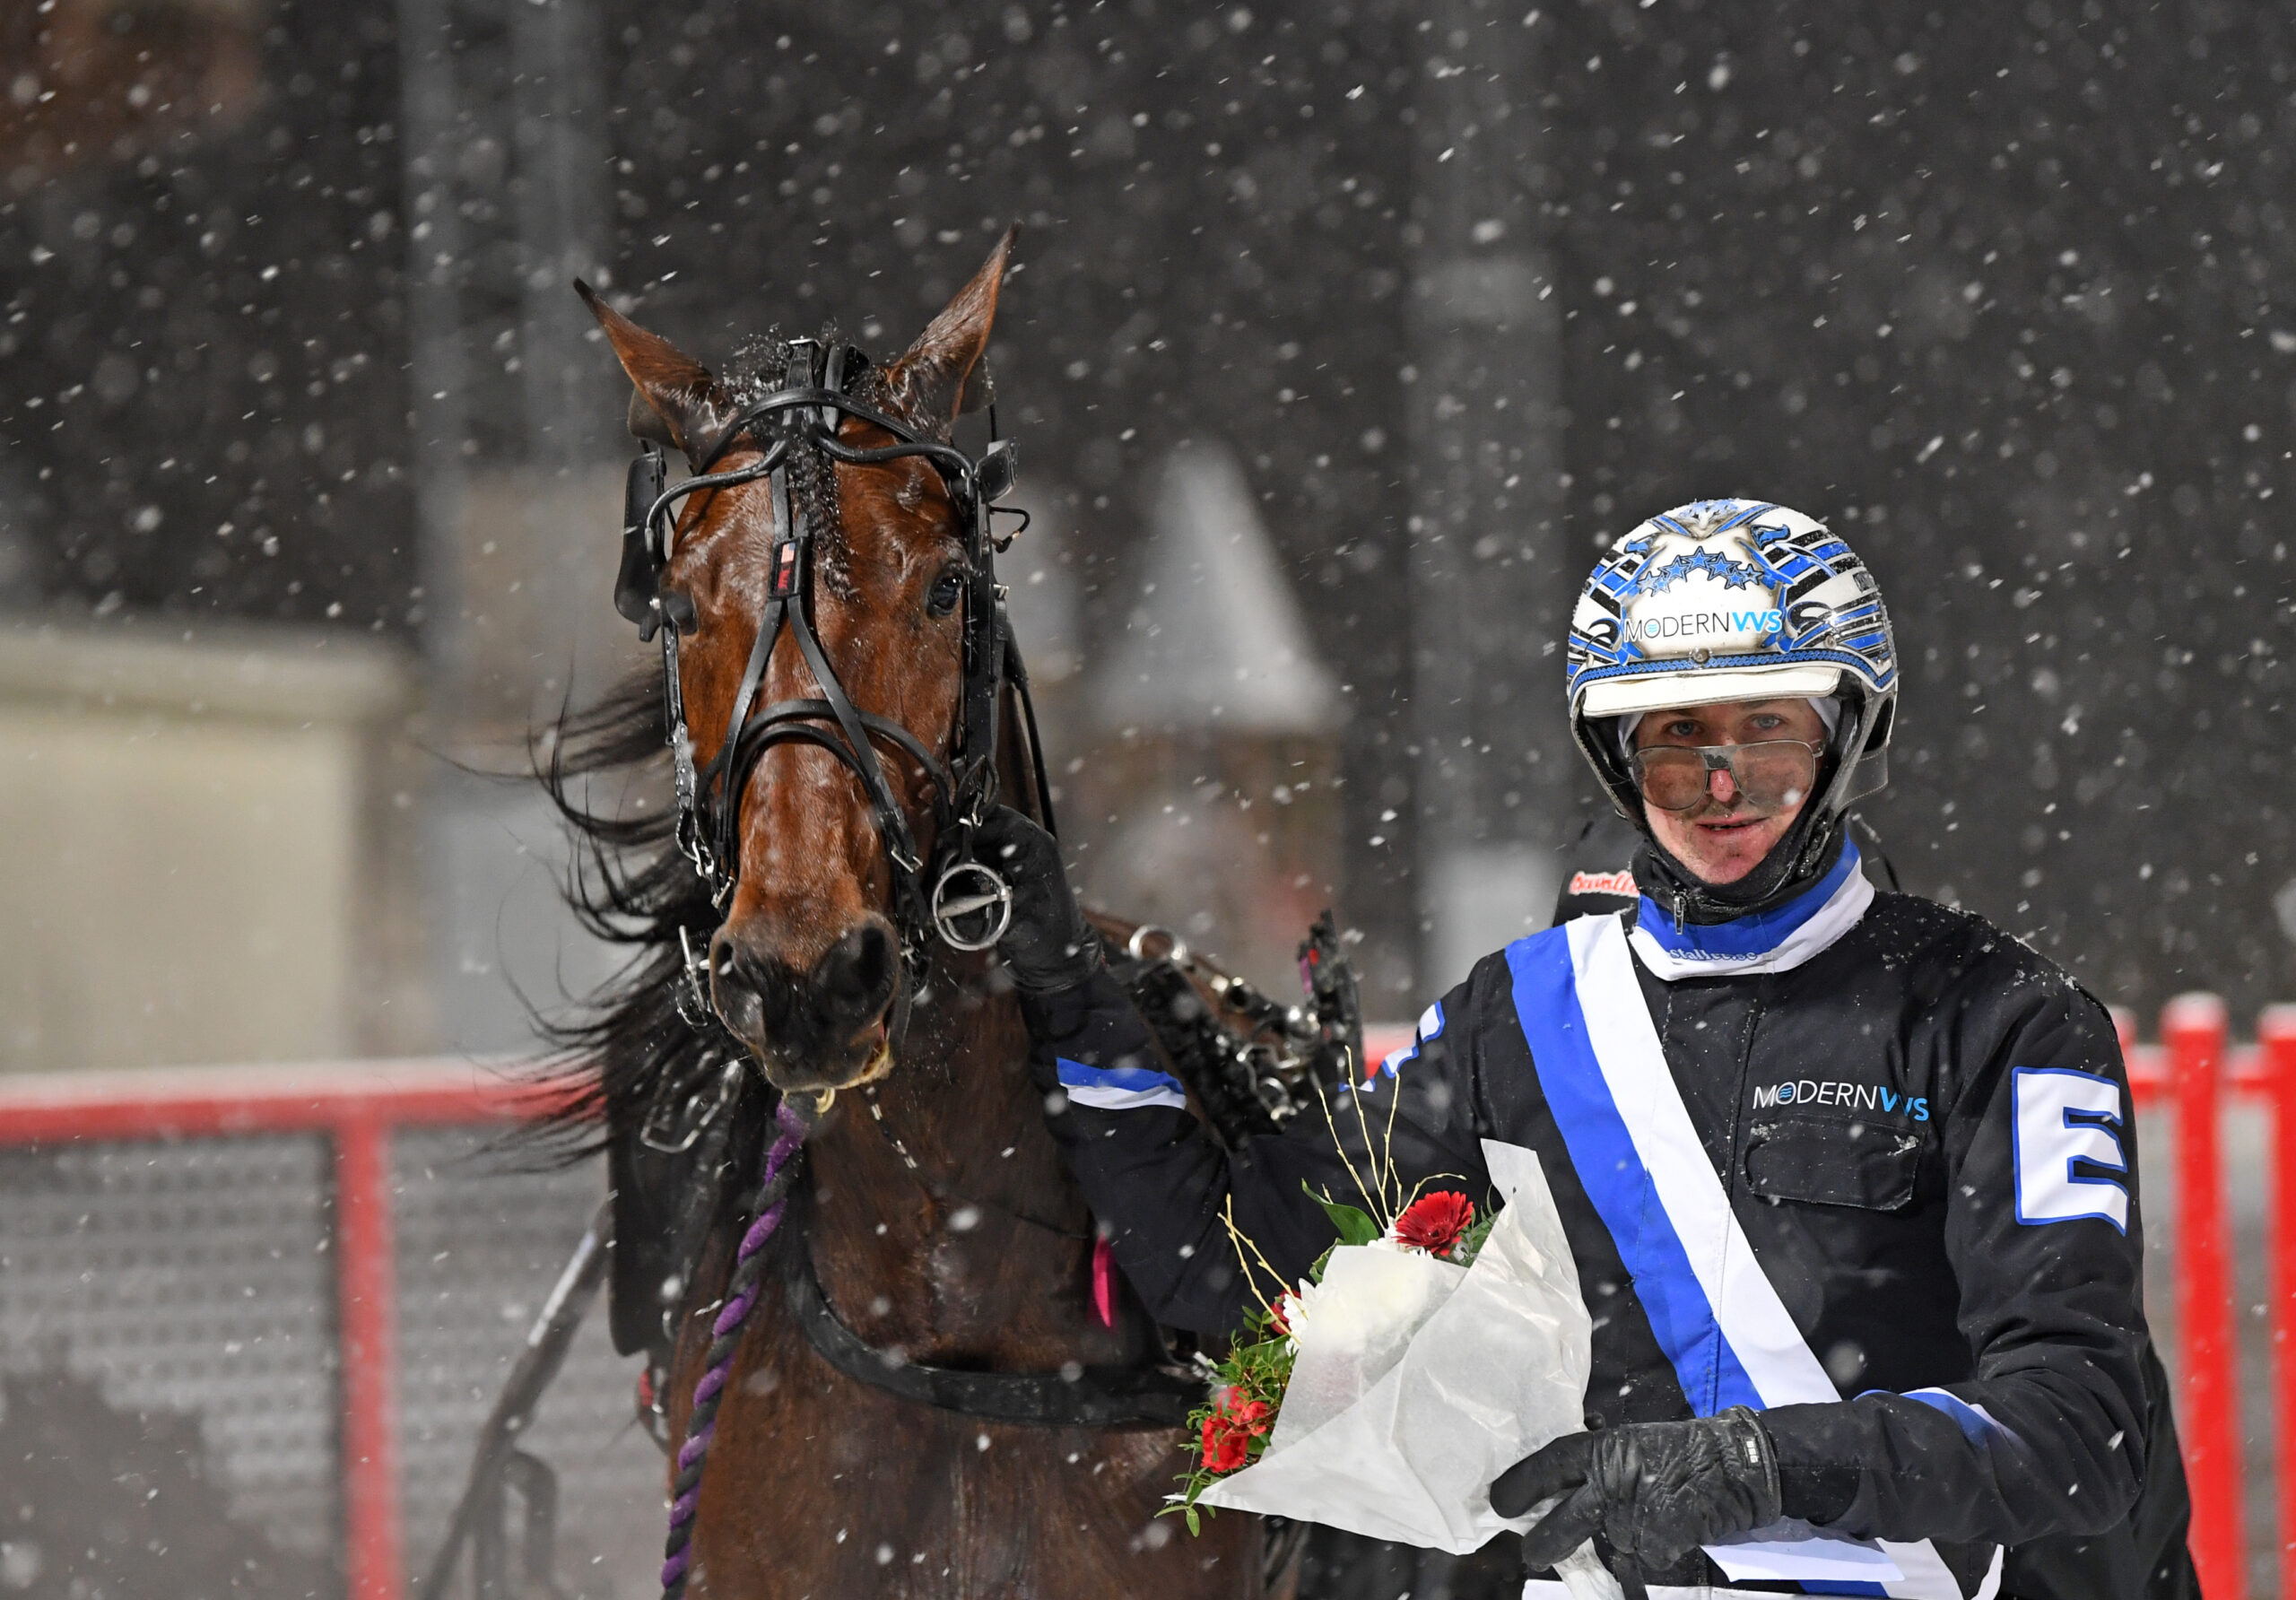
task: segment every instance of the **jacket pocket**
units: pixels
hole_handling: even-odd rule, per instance
[[[1765,1199],[1850,1206],[1875,1210],[1898,1210],[1913,1198],[1920,1153],[1920,1140],[1900,1130],[1867,1124],[1796,1119],[1754,1124],[1750,1129],[1743,1169],[1751,1192]]]

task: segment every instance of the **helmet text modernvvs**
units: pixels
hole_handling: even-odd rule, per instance
[[[1781,611],[1775,609],[1697,613],[1677,615],[1658,615],[1625,620],[1625,637],[1638,641],[1708,634],[1734,635],[1752,632],[1778,633],[1785,628]]]

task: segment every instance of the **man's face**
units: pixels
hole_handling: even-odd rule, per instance
[[[1706,794],[1689,811],[1668,812],[1645,802],[1645,814],[1654,837],[1704,883],[1718,885],[1736,882],[1753,869],[1786,833],[1811,796],[1805,794],[1776,805],[1758,806],[1739,790],[1727,771],[1708,772]],[[1636,728],[1633,743],[1638,751],[1661,745],[1700,747],[1796,739],[1822,748],[1826,738],[1825,724],[1807,700],[1797,698],[1674,708],[1647,714]]]

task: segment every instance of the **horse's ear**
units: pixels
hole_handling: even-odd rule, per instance
[[[1020,228],[1009,228],[979,270],[885,375],[900,410],[920,422],[937,429],[945,429],[958,414],[973,410],[991,398],[987,375],[978,363],[988,342],[1001,284]]]
[[[696,461],[709,455],[729,407],[711,372],[664,338],[639,326],[607,304],[587,283],[577,279],[573,286],[599,324],[635,387],[628,410],[628,428],[633,436],[676,448]]]

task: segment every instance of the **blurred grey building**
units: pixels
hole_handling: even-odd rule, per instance
[[[0,570],[22,627],[199,651],[275,626],[283,660],[337,636],[373,646],[352,853],[397,887],[359,907],[361,984],[393,999],[300,1038],[358,1049],[505,1046],[603,969],[551,909],[557,835],[521,774],[535,731],[635,659],[608,603],[623,393],[564,284],[584,272],[709,360],[752,331],[838,325],[875,351],[897,351],[1015,217],[1027,230],[991,357],[1039,509],[1059,525],[1061,657],[1084,674],[1123,652],[1166,460],[1184,439],[1231,450],[1315,656],[1346,687],[1331,884],[1382,1012],[1407,1015],[1475,950],[1542,915],[1552,854],[1594,804],[1563,736],[1555,640],[1570,595],[1600,546],[1650,510],[1709,492],[1766,494],[1832,519],[1883,578],[1909,667],[1894,786],[1868,809],[1908,886],[1975,905],[2141,1011],[2179,987],[2220,988],[2240,1014],[2296,984],[2283,905],[2296,873],[2286,810],[2290,360],[2280,90],[2291,47],[2261,16],[2008,13],[1944,22],[1912,4],[1756,20],[1676,4],[1508,11],[1464,1],[1191,12],[902,4],[801,16],[728,3],[665,15],[612,0],[162,0],[0,7],[16,64],[0,104]],[[0,1032],[48,1034],[60,1061],[83,1048],[16,1002]],[[1077,702],[1059,710],[1062,767],[1094,735]],[[274,1048],[178,1030],[160,1054]],[[34,776],[16,815],[72,804]]]
[[[1072,783],[1080,801],[1069,835],[1083,868],[1083,890],[1103,905],[1174,931],[1196,949],[1213,951],[1269,993],[1287,996],[1296,985],[1296,946],[1315,916],[1336,900],[1342,857],[1339,741],[1348,717],[1342,688],[1320,657],[1241,465],[1223,444],[1187,440],[1171,451],[1153,483],[1146,538],[1124,581],[1133,598],[1121,631],[1090,665],[1089,726]]]

